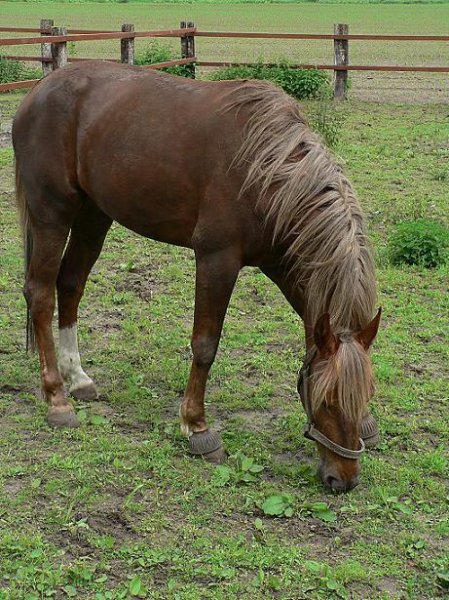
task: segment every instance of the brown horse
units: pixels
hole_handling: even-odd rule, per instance
[[[372,320],[376,294],[373,262],[365,232],[361,210],[349,182],[320,139],[307,126],[296,101],[268,83],[246,81],[202,82],[96,61],[60,69],[38,83],[22,103],[13,124],[17,194],[25,238],[27,264],[25,294],[39,352],[43,390],[49,404],[48,421],[52,426],[76,426],[74,407],[64,394],[64,380],[74,398],[93,399],[98,395],[94,384],[81,367],[77,339],[77,311],[86,281],[113,220],[148,238],[194,249],[196,260],[196,298],[192,340],[193,364],[180,411],[183,431],[190,437],[190,452],[218,462],[225,456],[219,436],[207,427],[204,408],[205,383],[216,353],[227,307],[239,270],[245,265],[258,266],[279,288],[305,323],[307,358],[298,387],[309,418],[308,436],[316,440],[321,457],[320,474],[325,484],[335,490],[346,490],[357,484],[364,433],[362,423],[374,385],[368,350],[378,330],[380,313]],[[52,329],[56,287],[58,297],[60,344],[58,368]]]

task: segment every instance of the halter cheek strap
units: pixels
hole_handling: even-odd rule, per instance
[[[308,384],[310,365],[312,359],[305,362],[299,374],[297,388],[305,410],[307,415],[308,421],[303,435],[308,439],[316,441],[339,456],[347,459],[358,460],[366,448],[364,442],[360,437],[359,441],[360,447],[358,450],[353,450],[343,447],[331,440],[315,427],[312,409],[308,395]]]

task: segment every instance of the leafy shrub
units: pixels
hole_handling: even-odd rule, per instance
[[[311,99],[321,97],[330,94],[330,84],[327,75],[322,71],[315,69],[299,69],[291,67],[287,62],[283,61],[274,66],[267,66],[260,62],[253,65],[247,65],[237,66],[220,69],[211,74],[210,78],[214,80],[239,79],[249,79],[266,80],[271,81],[276,84],[289,94],[298,99]]]
[[[137,65],[147,65],[160,63],[178,59],[180,58],[173,50],[171,46],[160,42],[156,40],[151,40],[143,50],[136,55],[134,62]],[[191,65],[176,65],[178,66],[169,67],[161,69],[161,71],[184,77],[192,77]]]
[[[0,55],[0,83],[8,83],[31,79],[38,79],[42,77],[42,71],[38,68],[31,68],[27,67],[21,62],[14,60],[7,59]]]
[[[447,261],[449,254],[449,231],[442,225],[434,221],[427,221],[422,219],[420,220],[400,223],[396,228],[391,237],[389,243],[389,253],[391,262],[396,265],[401,264],[417,265],[428,268],[433,268],[442,265]]]
[[[281,62],[278,67],[275,67],[274,78],[275,83],[290,95],[298,99],[311,99],[325,96],[328,91],[330,92],[330,86],[328,78],[324,71],[316,69],[296,69],[289,66],[287,62]]]

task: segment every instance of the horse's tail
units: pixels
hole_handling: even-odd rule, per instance
[[[16,161],[15,170],[16,198],[18,209],[20,214],[21,226],[23,235],[24,247],[25,271],[25,279],[27,276],[28,272],[33,250],[33,244],[32,233],[30,224],[28,207],[26,199],[25,192],[18,165]],[[35,341],[35,333],[28,303],[27,304],[26,333],[26,348],[27,352],[34,352],[36,344]]]

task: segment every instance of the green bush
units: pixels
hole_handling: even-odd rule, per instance
[[[27,67],[21,62],[14,60],[7,59],[3,56],[0,56],[0,83],[8,83],[25,80],[34,79],[38,79],[42,77],[42,71],[38,68],[31,68]]]
[[[449,254],[449,230],[440,223],[421,219],[421,220],[399,223],[390,238],[389,245],[389,253],[391,262],[395,265],[402,264],[417,265],[428,268],[433,268],[442,265],[447,261]]]
[[[325,96],[330,96],[330,84],[327,75],[322,71],[315,69],[299,69],[291,67],[287,62],[282,61],[274,66],[266,66],[260,62],[253,65],[245,65],[225,68],[217,70],[211,75],[211,79],[215,80],[234,79],[254,79],[271,81],[280,87],[286,92],[299,100],[312,99]]]
[[[134,61],[135,65],[149,65],[179,59],[180,57],[175,53],[170,45],[159,42],[156,40],[151,40],[142,51],[137,54]],[[160,70],[174,75],[185,77],[192,77],[192,70],[191,65],[176,65],[178,66],[168,67]]]

